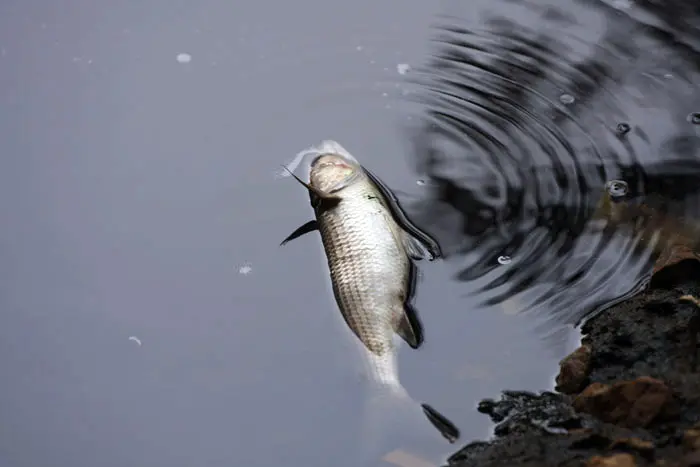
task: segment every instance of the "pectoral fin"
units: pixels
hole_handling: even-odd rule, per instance
[[[287,237],[280,243],[280,246],[284,245],[289,242],[304,235],[305,234],[313,231],[318,230],[318,224],[316,220],[311,220],[304,224],[298,228]]]
[[[406,303],[401,318],[396,326],[395,331],[408,345],[414,349],[419,348],[422,344],[424,339],[423,332],[423,328],[416,311],[410,303]]]
[[[422,260],[426,258],[426,252],[424,247],[422,243],[414,237],[408,233],[402,230],[402,238],[404,246],[409,257],[415,260]]]

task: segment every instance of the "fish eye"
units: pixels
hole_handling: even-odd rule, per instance
[[[619,198],[625,196],[629,192],[629,188],[628,184],[624,181],[620,180],[615,180],[608,182],[607,187],[609,195],[613,198]]]

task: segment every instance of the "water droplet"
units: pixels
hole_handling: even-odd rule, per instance
[[[397,70],[399,74],[404,75],[408,72],[409,72],[411,68],[409,64],[403,63],[397,65]]]
[[[192,56],[190,54],[186,53],[181,53],[177,55],[176,59],[178,62],[179,63],[187,63],[191,62],[192,58]]]
[[[688,120],[689,122],[696,125],[700,125],[700,112],[694,112],[690,114],[689,113]]]
[[[570,95],[570,94],[565,93],[560,96],[560,101],[564,104],[572,104],[575,100],[574,96]]]
[[[506,265],[511,263],[512,261],[511,257],[506,255],[502,255],[497,258],[498,263],[502,265]]]
[[[617,134],[621,136],[627,134],[631,129],[630,125],[628,123],[622,122],[617,124],[616,129]]]
[[[618,198],[624,196],[628,193],[629,189],[627,182],[620,180],[612,180],[607,183],[606,187],[610,196],[614,198]]]
[[[424,186],[425,184],[425,180],[420,179],[416,181],[416,184],[420,186]]]

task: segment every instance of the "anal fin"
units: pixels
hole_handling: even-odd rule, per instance
[[[460,431],[455,424],[431,406],[424,403],[421,406],[426,417],[448,442],[452,444],[460,438]]]
[[[416,311],[410,303],[405,303],[403,307],[403,313],[399,321],[396,326],[395,331],[411,348],[416,349],[422,345],[424,339],[423,328],[422,324],[419,319]]]

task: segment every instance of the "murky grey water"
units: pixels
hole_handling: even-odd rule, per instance
[[[400,351],[401,379],[411,394],[436,406],[462,428],[462,441],[488,436],[491,426],[475,409],[476,402],[505,388],[550,389],[557,362],[574,343],[543,338],[554,326],[573,321],[598,303],[630,291],[646,263],[630,254],[626,238],[574,236],[578,245],[558,254],[562,230],[586,231],[583,206],[602,182],[651,162],[668,171],[659,154],[676,161],[698,160],[699,128],[686,117],[699,109],[696,31],[691,9],[676,17],[634,5],[571,2],[557,10],[543,2],[470,2],[469,7],[418,2],[323,2],[319,0],[272,4],[222,1],[125,3],[77,0],[65,4],[5,2],[0,7],[0,131],[3,158],[0,172],[1,250],[0,395],[0,464],[15,467],[49,465],[95,466],[356,465],[363,398],[361,367],[338,320],[318,239],[311,235],[279,249],[278,242],[312,215],[306,193],[290,180],[274,178],[280,164],[319,139],[337,139],[393,188],[404,191],[407,210],[442,242],[447,260],[423,265],[416,304],[427,331],[423,349]],[[444,68],[430,59],[444,53],[430,28],[446,12],[457,17],[441,21],[467,30],[442,40],[454,63],[466,61],[461,51],[480,47],[487,61],[504,57],[507,44],[516,62],[495,64],[491,71]],[[402,427],[387,452],[399,447],[438,463],[456,448],[423,427]],[[420,72],[444,83],[416,85],[405,78]],[[520,110],[496,105],[476,116],[473,108],[488,109],[497,94]],[[476,124],[439,133],[446,119]],[[619,122],[630,124],[629,139],[614,135]],[[507,87],[494,78],[494,70],[520,84]],[[594,251],[600,260],[594,265],[579,260]],[[541,313],[515,314],[530,305]],[[532,229],[534,224],[556,234],[548,236]],[[508,265],[496,261],[503,254],[513,257]],[[434,127],[416,128],[428,116]],[[465,86],[450,90],[455,76]],[[580,62],[597,65],[575,71]]]

